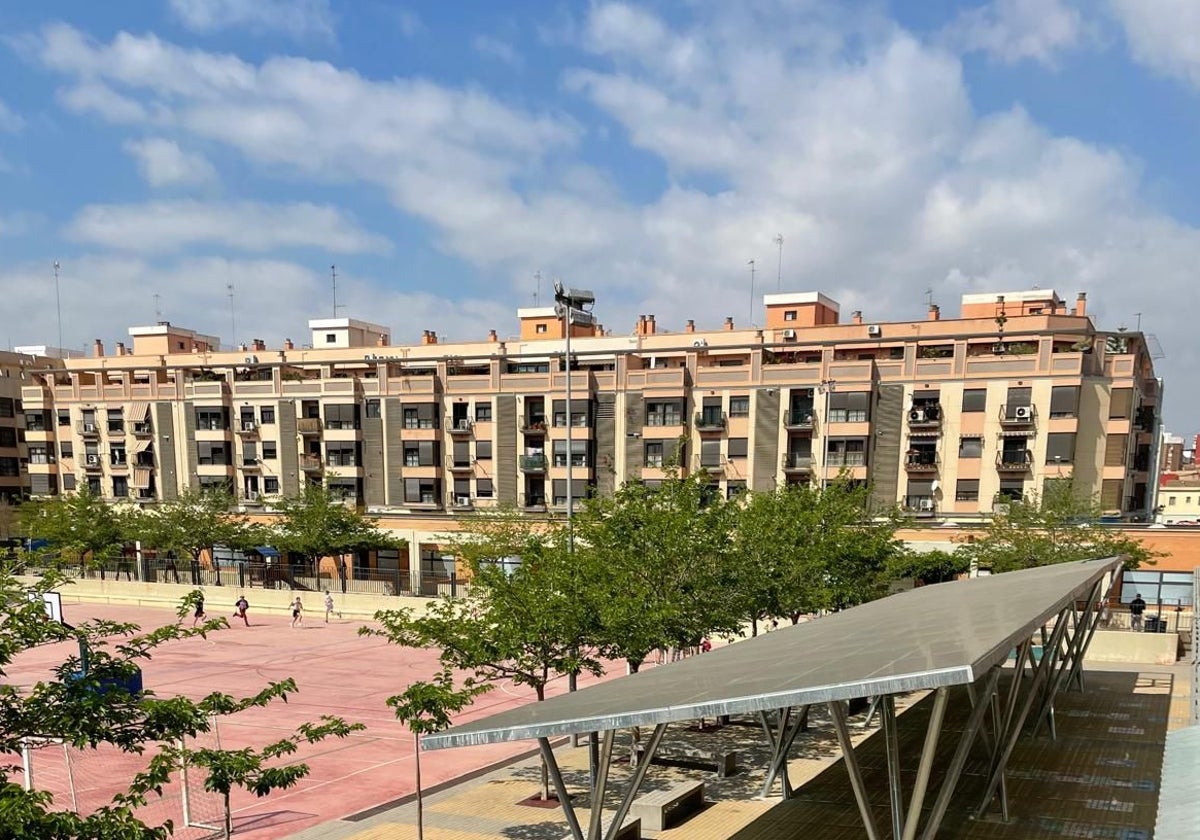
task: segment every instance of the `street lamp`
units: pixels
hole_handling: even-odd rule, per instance
[[[824,396],[824,417],[821,430],[823,445],[821,488],[825,489],[828,484],[829,452],[829,439],[828,430],[830,411],[831,396],[836,386],[836,380],[828,379],[820,382],[817,391]]]

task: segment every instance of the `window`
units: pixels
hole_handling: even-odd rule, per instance
[[[405,429],[430,429],[437,428],[438,412],[438,405],[434,403],[427,403],[403,408],[403,423]]]
[[[360,428],[360,413],[358,404],[334,404],[325,406],[325,429],[342,430],[354,430]]]
[[[490,422],[492,419],[492,404],[488,402],[475,403],[475,418],[476,422]]]
[[[837,439],[828,441],[827,458],[826,466],[866,466],[866,439],[857,439]]]
[[[1110,419],[1126,419],[1132,417],[1132,410],[1133,390],[1130,388],[1114,388],[1111,393],[1110,409],[1109,416]]]
[[[15,415],[15,403],[12,398],[0,397],[0,417],[7,418],[13,418]]]
[[[974,501],[978,501],[979,495],[979,479],[959,479],[957,483],[955,501],[967,502]]]
[[[267,494],[278,494],[280,491],[279,479],[276,477],[268,476],[264,478],[264,492]]]
[[[17,440],[16,429],[8,427],[0,427],[0,447],[7,448],[12,448],[17,446]]]
[[[870,392],[864,391],[856,392],[835,392],[829,395],[828,410],[828,422],[866,422],[869,418]]]
[[[419,478],[404,479],[404,502],[413,504],[436,505],[440,496],[440,483],[437,479]]]
[[[543,323],[538,323],[535,328],[535,332],[538,334],[545,334],[547,331],[547,324]]]
[[[1176,504],[1176,497],[1171,495],[1168,499],[1168,505],[1171,506],[1175,506]]]
[[[325,343],[336,343],[337,339],[337,333],[325,333]]]
[[[721,441],[718,439],[705,439],[700,441],[700,467],[719,467],[722,462],[720,450]]]
[[[197,408],[195,412],[196,426],[198,430],[219,431],[228,429],[229,425],[227,408]]]
[[[112,465],[117,466],[124,466],[127,462],[127,455],[126,448],[122,445],[113,445],[110,449],[110,460]]]
[[[571,426],[576,427],[587,427],[588,423],[590,403],[586,400],[572,400],[571,413]],[[563,428],[566,424],[566,400],[553,400],[553,426]]]
[[[479,498],[492,498],[494,494],[493,487],[493,481],[489,478],[481,478],[476,480],[476,496]]]
[[[986,389],[967,389],[963,391],[962,410],[963,413],[973,413],[986,411],[987,395]]]
[[[48,413],[44,412],[25,412],[25,418],[26,422],[25,427],[27,431],[46,431],[48,424]]]
[[[65,459],[73,458],[73,443],[70,441],[62,441],[60,444],[60,458],[67,458]]]
[[[48,453],[47,446],[43,445],[31,445],[28,449],[28,462],[34,464],[45,464],[52,463],[53,459]]]
[[[128,478],[125,476],[114,476],[112,479],[112,494],[114,498],[123,498],[128,496],[129,487],[128,486]]]
[[[726,499],[733,500],[743,495],[749,490],[745,481],[729,481],[727,484]]]
[[[1149,571],[1140,569],[1135,571],[1127,571],[1122,574],[1121,603],[1128,603],[1139,593],[1148,604],[1168,606],[1191,606],[1195,600],[1193,572]]]
[[[367,419],[381,419],[381,402],[377,399],[368,399],[365,403],[365,410],[364,414]]]
[[[797,310],[785,310],[784,315],[784,320],[788,322],[797,321]]]
[[[197,441],[198,463],[202,465],[230,465],[230,453],[228,449],[228,445],[224,442]]]
[[[272,406],[263,406],[260,410],[260,423],[263,425],[273,425],[275,422],[275,408]]]
[[[438,466],[438,441],[420,441],[418,442],[405,442],[403,451],[404,455],[404,465],[407,467]]]
[[[644,464],[646,467],[659,468],[663,467],[664,449],[664,445],[662,441],[647,441],[645,444],[645,453]]]
[[[420,571],[422,578],[448,580],[456,575],[455,561],[453,557],[442,555],[439,549],[422,549],[420,555],[421,567]]]
[[[981,437],[960,437],[959,458],[981,458],[983,442]]]
[[[571,440],[571,465],[577,467],[588,467],[588,459],[589,441]],[[565,440],[554,440],[553,445],[553,467],[565,467],[567,463],[567,449]]]
[[[1015,502],[1019,502],[1023,500],[1024,496],[1024,481],[1015,480],[1002,480],[1000,484],[999,495],[999,499],[1002,504],[1006,501]]]
[[[748,438],[729,438],[727,453],[729,458],[744,458],[748,456]]]
[[[750,409],[750,400],[749,396],[731,396],[729,406],[729,417],[748,417]]]
[[[109,409],[107,412],[107,428],[110,433],[121,433],[124,429],[123,409]]]
[[[262,441],[262,460],[277,460],[277,443],[274,441]]]
[[[0,476],[7,477],[15,477],[20,474],[19,467],[19,460],[15,457],[0,457]]]
[[[567,481],[563,479],[554,479],[552,483],[553,506],[564,507],[567,503]],[[586,479],[573,479],[571,485],[572,501],[586,499],[589,494],[589,487]]]
[[[74,491],[76,488],[76,476],[70,473],[65,473],[62,477],[64,491]]]
[[[60,409],[57,413],[57,422],[58,426],[69,426],[71,422],[70,412],[69,409]]]
[[[1056,386],[1052,388],[1050,407],[1050,418],[1067,418],[1077,416],[1079,396],[1079,386]]]
[[[683,401],[647,401],[646,409],[645,425],[650,427],[673,426],[682,425],[683,409]]]
[[[489,460],[492,458],[493,444],[491,440],[481,440],[476,442],[475,456],[477,460]]]
[[[1046,459],[1046,464],[1065,463],[1073,463],[1076,436],[1075,433],[1050,433],[1048,437]]]
[[[350,442],[331,442],[326,445],[326,462],[328,466],[341,467],[349,467],[356,466],[359,462],[357,448],[357,444]]]
[[[541,362],[539,363],[510,363],[506,372],[519,374],[528,373],[549,373],[549,362]]]

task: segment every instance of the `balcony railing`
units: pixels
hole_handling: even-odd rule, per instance
[[[153,435],[153,427],[151,423],[147,422],[135,422],[130,424],[130,432],[136,437],[149,437]]]
[[[521,422],[521,428],[524,433],[540,433],[545,432],[547,425],[547,420],[545,414],[532,414],[530,415],[522,415]]]
[[[447,468],[452,471],[468,471],[472,470],[473,466],[471,459],[460,460],[453,458],[449,458],[447,461]]]
[[[825,467],[850,467],[865,466],[866,462],[865,452],[851,451],[853,452],[831,452],[827,453]]]
[[[318,472],[322,470],[322,461],[319,455],[305,454],[299,455],[299,463],[301,470],[308,472]]]
[[[996,462],[997,470],[1001,472],[1025,472],[1031,468],[1033,460],[1031,451],[1027,450],[1014,450],[997,452]]]
[[[934,403],[913,407],[908,413],[908,424],[911,429],[927,429],[940,428],[943,413],[939,404]]]
[[[719,473],[724,471],[724,463],[718,455],[717,457],[697,457],[694,462],[696,470],[702,470],[711,473]]]
[[[471,433],[472,427],[472,421],[467,418],[456,418],[451,421],[449,429],[451,435],[467,435]]]
[[[810,453],[791,452],[784,455],[782,461],[782,467],[785,472],[807,472],[812,469],[813,459]]]
[[[523,472],[531,472],[542,473],[546,471],[547,465],[546,457],[543,455],[522,455],[520,458],[520,467]]]
[[[1001,406],[1000,419],[1001,426],[1025,426],[1032,425],[1036,420],[1037,413],[1034,405],[1012,405],[1006,404]]]
[[[322,430],[322,422],[320,418],[310,417],[297,419],[297,430],[302,435],[319,435]]]
[[[522,497],[521,506],[526,510],[546,510],[546,499],[545,495],[527,494]]]
[[[791,409],[785,414],[784,423],[786,429],[793,430],[813,430],[816,426],[816,412],[811,408],[802,408],[798,409]]]
[[[101,471],[103,466],[103,462],[100,455],[89,454],[84,456],[83,461],[83,466],[86,471]]]
[[[939,459],[936,452],[915,452],[906,454],[904,465],[907,473],[921,473],[936,472],[939,467]]]
[[[93,422],[83,422],[80,427],[80,434],[86,438],[92,438],[99,437],[100,432],[97,424]]]
[[[237,425],[237,434],[247,436],[253,436],[258,434],[259,429],[257,421],[250,419],[241,419]]]
[[[710,431],[720,431],[726,427],[727,419],[724,412],[697,412],[694,417],[694,424],[696,429],[701,432]]]

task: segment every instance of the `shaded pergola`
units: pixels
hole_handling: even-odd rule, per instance
[[[812,706],[825,705],[834,726],[868,840],[882,838],[855,753],[847,720],[850,700],[870,697],[880,713],[887,752],[891,837],[901,840],[935,838],[973,745],[981,738],[990,757],[985,793],[975,812],[981,816],[994,806],[1009,816],[1005,774],[1009,759],[1022,731],[1046,729],[1055,737],[1055,695],[1069,687],[1083,688],[1082,660],[1100,619],[1099,607],[1115,580],[1125,558],[1115,557],[1051,566],[918,588],[674,663],[508,711],[423,738],[425,750],[529,739],[538,740],[574,840],[612,840],[623,823],[670,722],[749,713],[759,717],[772,749],[763,793],[767,795],[779,778],[785,799],[793,794],[787,775],[788,754]],[[602,803],[617,729],[652,726],[643,760],[638,763],[629,788],[605,828],[601,807],[593,807],[586,834],[576,816],[549,741],[553,737],[597,731],[603,734],[593,802]],[[934,691],[934,700],[915,779],[907,792],[902,786],[895,706],[895,695],[922,690]],[[972,710],[936,792],[929,789],[951,687],[965,686]],[[1012,661],[1012,677],[1001,690],[999,676]]]

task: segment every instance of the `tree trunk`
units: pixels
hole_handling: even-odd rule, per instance
[[[423,840],[423,805],[421,781],[420,756],[420,741],[419,736],[414,732],[414,740],[415,750],[414,754],[415,768],[416,796],[417,836],[417,840]]]
[[[758,620],[757,616],[753,616],[751,620],[751,625],[752,637],[756,637],[758,634]]]
[[[544,801],[549,800],[550,796],[549,787],[549,777],[548,766],[544,757],[542,757],[540,768],[540,798]],[[544,683],[535,686],[537,702],[542,702],[545,698],[545,687]]]
[[[224,830],[226,840],[231,840],[232,832],[232,820],[230,798],[230,793],[228,790],[223,793],[224,809]]]

